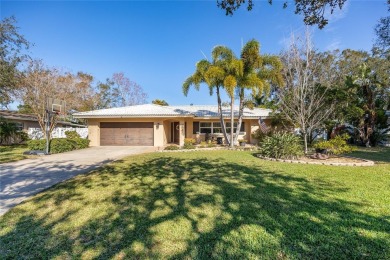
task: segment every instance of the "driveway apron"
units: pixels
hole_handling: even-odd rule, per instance
[[[80,174],[88,172],[105,164],[122,158],[129,155],[151,152],[157,149],[154,147],[142,147],[138,146],[126,147],[100,146],[102,147],[94,147],[70,152],[39,157],[34,159],[27,159],[11,163],[0,164],[0,215],[2,215],[10,209],[33,195],[52,186],[53,185],[73,177]]]

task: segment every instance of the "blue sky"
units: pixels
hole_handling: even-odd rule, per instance
[[[184,80],[194,71],[196,62],[204,58],[202,51],[209,59],[212,48],[217,45],[225,45],[231,48],[239,55],[241,44],[253,38],[261,41],[261,53],[277,54],[281,51],[291,32],[301,32],[305,29],[301,16],[294,14],[292,6],[286,9],[282,8],[283,1],[277,1],[271,6],[265,1],[255,1],[255,8],[250,13],[243,8],[232,17],[228,16],[216,6],[216,1],[41,1],[0,1],[1,18],[15,15],[20,31],[35,46],[29,51],[32,57],[43,59],[46,64],[74,72],[81,71],[92,74],[97,81],[103,81],[116,72],[124,72],[127,77],[141,85],[148,94],[148,101],[158,98],[164,99],[171,105],[190,104],[216,104],[216,96],[210,96],[207,89],[202,87],[200,91],[191,90],[187,98],[182,94],[181,87]],[[329,16],[331,22],[322,30],[312,27],[316,48],[322,50],[351,48],[370,51],[374,38],[374,27],[380,17],[387,16],[386,0],[370,0],[364,1],[348,0],[344,8]]]

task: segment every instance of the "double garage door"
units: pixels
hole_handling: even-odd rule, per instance
[[[100,146],[108,146],[110,145],[115,146],[154,146],[154,137],[153,122],[100,122]]]

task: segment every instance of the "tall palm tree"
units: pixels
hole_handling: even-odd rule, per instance
[[[271,85],[280,86],[283,84],[283,78],[281,73],[282,63],[278,56],[264,55],[260,55],[260,45],[258,41],[254,40],[251,40],[246,43],[241,52],[240,58],[243,64],[243,73],[242,77],[239,77],[237,90],[239,98],[239,109],[238,122],[234,141],[236,144],[241,127],[244,107],[245,105],[245,90],[250,90],[254,96],[264,93],[268,96]]]
[[[224,70],[219,66],[220,64],[219,60],[220,56],[213,55],[213,59],[211,63],[210,61],[204,59],[200,61],[196,64],[196,69],[194,73],[185,80],[182,87],[184,95],[188,96],[187,95],[189,90],[192,85],[194,86],[196,90],[199,90],[201,83],[205,83],[209,86],[210,95],[212,95],[215,89],[216,91],[220,120],[222,131],[226,141],[230,142],[227,137],[225,124],[223,119],[222,108],[222,103],[220,95],[221,95],[220,91],[223,86],[223,82],[225,75]],[[220,50],[219,46],[214,48],[215,52]]]

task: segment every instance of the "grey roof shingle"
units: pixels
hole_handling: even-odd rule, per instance
[[[142,105],[139,105],[96,110],[72,114],[74,117],[78,118],[121,117],[191,117],[211,117],[209,118],[219,117],[218,109],[218,105],[195,105],[173,106],[163,106],[152,104],[146,104]],[[267,109],[256,108],[252,110],[245,107],[243,115],[244,118],[257,118],[261,116],[269,116],[271,110]],[[230,107],[222,107],[223,115],[225,117],[230,117]],[[238,116],[238,106],[235,106],[235,116]]]

